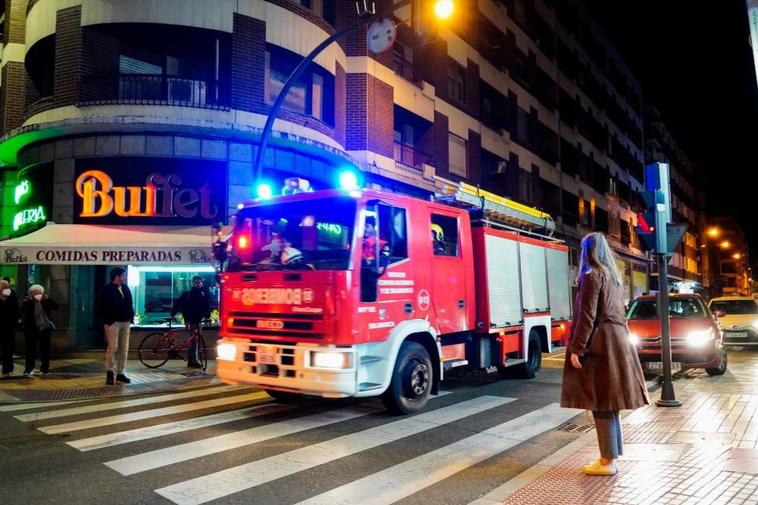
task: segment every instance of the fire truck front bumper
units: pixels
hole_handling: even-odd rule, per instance
[[[241,339],[221,339],[217,345],[217,375],[224,383],[256,385],[266,388],[331,398],[354,396],[357,391],[357,355],[355,349],[351,347],[322,346],[310,344],[284,345],[276,343],[264,343]]]

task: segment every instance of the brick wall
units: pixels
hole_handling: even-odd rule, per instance
[[[232,77],[231,108],[253,112],[263,112],[265,68],[265,42],[266,26],[264,22],[253,18],[235,13],[233,23],[232,50]]]
[[[5,44],[12,43],[18,43],[23,44],[25,40],[26,14],[28,4],[28,0],[5,0],[5,17],[4,38],[3,40]]]
[[[334,27],[322,18],[316,14],[310,9],[302,6],[290,0],[267,0],[267,2],[274,4],[296,14],[299,17],[303,18],[318,26],[331,35],[334,31]],[[355,12],[354,4],[350,2],[343,2],[349,4],[353,11]]]
[[[393,157],[393,120],[394,91],[391,86],[367,74],[347,74],[346,140],[345,145],[348,150],[369,150],[388,157]]]
[[[447,70],[446,63],[448,59],[447,52],[447,43],[440,38],[436,42],[422,46],[416,49],[415,54],[415,64],[416,78],[425,80],[435,87],[436,97],[447,100]]]
[[[57,11],[56,22],[55,69],[54,88],[54,99],[57,106],[73,105],[78,102],[80,74],[81,48],[82,33],[81,26],[81,6],[77,6]]]
[[[119,65],[120,41],[116,38],[90,28],[82,28],[82,58],[80,63],[82,80],[79,100],[83,102],[107,99],[117,96]],[[92,76],[113,76],[113,78],[103,79]]]
[[[481,169],[481,135],[473,130],[469,130],[468,134],[467,149],[467,164],[468,178],[471,183],[475,185],[480,185],[482,180]]]
[[[2,103],[2,130],[4,133],[21,126],[23,119],[23,113],[25,105],[26,70],[22,62],[9,61],[2,69],[2,86],[0,89],[0,100]]]
[[[346,72],[338,62],[336,65],[335,84],[335,131],[336,139],[340,144],[344,146],[346,141],[346,132],[347,88],[347,79]]]

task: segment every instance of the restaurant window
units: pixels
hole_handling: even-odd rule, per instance
[[[135,315],[135,326],[162,326],[167,325],[165,318],[169,317],[175,300],[179,298],[184,291],[192,288],[192,277],[199,274],[204,280],[204,289],[208,289],[210,295],[211,321],[210,326],[218,326],[218,309],[219,293],[215,280],[215,272],[212,266],[136,266],[128,265],[127,281],[133,296]],[[180,313],[177,317],[181,323]]]

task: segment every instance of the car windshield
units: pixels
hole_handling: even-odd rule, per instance
[[[348,197],[335,199],[277,203],[242,209],[237,216],[232,242],[232,251],[227,271],[288,270],[343,270],[348,269],[353,236],[356,211],[356,201]],[[238,235],[249,235],[249,242],[246,246],[245,255],[239,248]]]
[[[721,301],[715,301],[711,302],[710,307],[712,311],[721,311],[727,314],[758,314],[758,304],[752,300],[725,300]]]
[[[671,318],[706,318],[706,310],[701,301],[695,298],[671,298],[669,301],[669,313]],[[638,320],[655,319],[659,317],[658,304],[657,299],[643,299],[639,300],[635,300],[629,310],[627,318],[631,320]]]

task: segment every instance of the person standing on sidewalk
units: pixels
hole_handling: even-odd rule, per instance
[[[0,282],[0,351],[2,354],[2,373],[3,377],[11,377],[14,368],[13,355],[15,348],[15,331],[20,315],[18,298],[10,287],[10,283],[3,278]]]
[[[593,411],[601,457],[597,461],[582,468],[582,472],[589,475],[613,475],[617,473],[616,460],[623,452],[622,434],[619,411],[638,408],[650,403],[641,366],[635,349],[630,342],[623,303],[623,284],[616,265],[615,257],[604,235],[598,232],[589,234],[582,239],[578,281],[579,289],[576,299],[569,343],[566,353],[560,403],[562,407],[583,409]]]
[[[175,302],[171,312],[172,317],[181,312],[186,326],[190,333],[190,335],[199,334],[201,321],[210,317],[210,292],[203,284],[203,278],[196,274],[192,279],[192,288],[183,292],[181,296]],[[191,368],[202,368],[198,358],[198,340],[193,340],[188,349],[187,366]]]
[[[36,354],[38,345],[41,364],[39,371],[42,375],[49,375],[52,332],[53,325],[50,319],[50,311],[57,309],[59,305],[45,294],[43,286],[34,283],[29,289],[28,295],[21,304],[21,310],[26,343],[26,350],[24,375],[32,375],[36,361]]]
[[[99,304],[101,317],[104,327],[107,340],[107,347],[105,360],[106,378],[106,384],[112,385],[117,381],[128,385],[131,381],[124,373],[128,356],[130,327],[134,317],[132,295],[126,282],[126,272],[123,268],[115,267],[110,272],[111,282],[102,289],[99,298]],[[114,375],[114,360],[115,362],[115,378]]]

